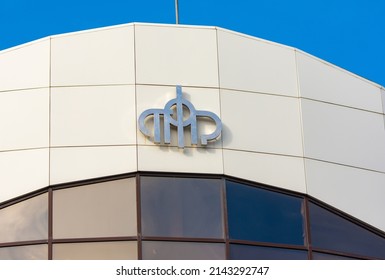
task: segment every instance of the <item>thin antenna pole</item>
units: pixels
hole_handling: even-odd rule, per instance
[[[176,20],[176,24],[179,24],[179,11],[178,4],[178,0],[175,0],[175,10]]]

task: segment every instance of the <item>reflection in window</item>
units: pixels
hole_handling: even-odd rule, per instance
[[[53,196],[53,230],[54,238],[99,237],[128,236],[137,236],[136,198],[136,181],[134,177],[122,180],[118,180],[54,191]]]
[[[75,243],[53,244],[53,259],[60,260],[133,260],[137,259],[137,241],[115,241],[113,242],[95,242],[79,243]]]
[[[39,195],[0,210],[0,243],[19,241],[43,240],[48,238],[48,195],[47,193]]]
[[[317,260],[350,260],[355,259],[349,257],[336,255],[323,253],[315,252],[313,250],[312,255],[312,259]]]
[[[256,241],[263,242],[292,244],[301,245],[305,244],[304,215],[303,200],[299,198],[290,196],[229,181],[227,181],[226,185],[229,232],[231,239]]]
[[[24,246],[6,247],[1,247],[0,250],[0,259],[3,260],[47,260],[48,258],[48,245],[46,244],[43,244],[39,245],[28,245]]]
[[[308,254],[306,250],[298,250],[279,248],[270,247],[252,246],[248,245],[230,244],[230,259],[235,260],[304,260],[308,259]]]
[[[385,239],[349,221],[315,204],[311,203],[309,204],[310,216],[311,238],[313,247],[338,251],[384,259],[385,257]]]
[[[142,225],[142,232],[144,236],[188,237],[217,238],[224,238],[223,230],[222,197],[222,193],[221,180],[211,179],[174,178],[160,177],[141,177],[141,203]]]
[[[219,243],[207,243],[185,242],[171,242],[149,241],[142,241],[142,253],[143,259],[152,260],[225,260],[225,244]]]

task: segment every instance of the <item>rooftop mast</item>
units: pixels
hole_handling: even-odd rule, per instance
[[[178,0],[175,0],[175,10],[176,20],[176,24],[179,24],[179,12],[178,9],[179,11],[178,6]]]

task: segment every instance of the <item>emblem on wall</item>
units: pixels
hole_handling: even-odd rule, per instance
[[[170,144],[171,132],[171,126],[176,127],[178,138],[178,148],[184,148],[184,128],[189,127],[191,131],[191,142],[194,146],[198,144],[198,128],[197,123],[200,118],[207,118],[212,120],[216,125],[214,132],[208,134],[204,134],[199,137],[201,145],[207,145],[207,141],[214,140],[220,136],[222,128],[222,123],[219,117],[214,113],[208,111],[196,110],[192,103],[182,96],[182,90],[181,86],[176,86],[176,98],[169,100],[163,109],[148,109],[141,113],[138,120],[139,128],[144,135],[149,137],[153,136],[155,143],[161,143],[161,117],[163,117],[164,135],[164,144]],[[146,119],[151,117],[153,118],[154,126],[154,131],[152,135],[145,124]],[[184,120],[184,109],[187,109],[188,117]]]

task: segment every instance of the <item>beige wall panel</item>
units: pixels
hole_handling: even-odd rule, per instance
[[[274,186],[293,191],[304,193],[306,193],[306,187],[304,169],[304,163],[302,158],[282,156],[266,154],[227,150],[224,150],[224,172],[225,174],[243,179]]]
[[[218,174],[223,174],[222,149],[193,148],[186,148],[182,149],[175,147],[153,146],[138,146],[138,170],[143,171],[175,172],[201,173]]]
[[[289,155],[303,156],[302,146],[300,113],[299,100],[296,98],[283,97],[271,95],[249,93],[225,90],[221,90],[221,108],[222,120],[224,127],[223,136],[223,147],[229,149]]]
[[[385,174],[366,170],[312,160],[305,159],[307,184],[308,188],[308,194],[333,206],[355,217],[380,229],[385,231],[385,220],[383,214],[385,211]]]
[[[50,39],[46,38],[7,50],[0,52],[0,91],[35,88],[40,87],[49,87],[50,51]]]
[[[124,26],[92,30],[84,32],[71,33],[52,37],[51,84],[53,86],[88,85],[132,84],[135,84],[134,55],[134,39],[133,24]]]
[[[133,172],[137,171],[136,150],[136,146],[96,146],[94,147],[78,147],[56,148],[51,148],[50,184],[55,184],[94,178],[118,174]]]
[[[298,97],[297,80],[294,49],[240,34],[234,33],[229,31],[218,29],[218,49],[219,65],[220,87],[230,89],[244,90],[249,91],[291,96]]]
[[[385,135],[383,115],[379,114],[315,101],[303,100],[301,102],[303,118],[304,134],[305,157],[311,158],[363,168],[373,170],[385,172]]]
[[[136,143],[136,124],[135,101],[135,86],[97,86],[93,87],[76,87],[52,88],[51,109],[51,146],[79,146],[102,145],[127,145]]]
[[[0,140],[0,151],[33,148],[49,147],[49,89],[46,88],[28,90],[4,92],[0,93],[0,129],[1,133]]]
[[[183,85],[213,87],[218,87],[218,70],[217,55],[216,32],[214,28],[184,27],[144,25],[135,25],[136,75],[137,73],[137,84],[152,84]]]
[[[17,197],[26,193],[31,192],[44,187],[47,187],[49,183],[49,148],[45,149],[37,149],[16,151],[4,152],[0,152],[0,202]]]
[[[298,73],[300,84],[300,95],[303,97],[361,109],[382,113],[381,103],[380,88],[372,83],[335,66],[319,60],[301,52],[297,52]]]

